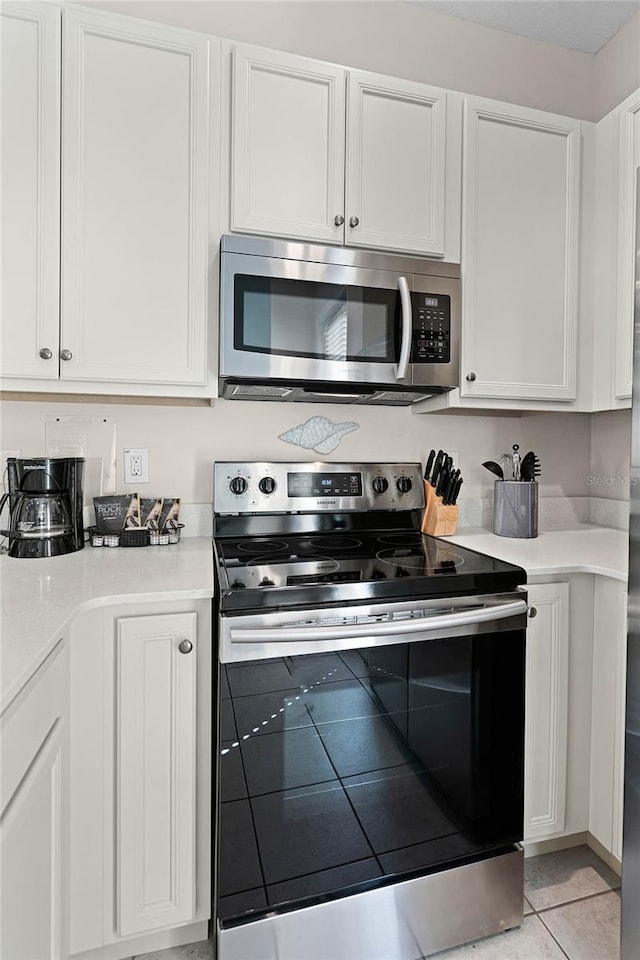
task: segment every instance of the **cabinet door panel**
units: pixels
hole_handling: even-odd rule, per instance
[[[63,249],[61,348],[72,351],[72,359],[60,365],[63,379],[204,384],[207,362],[206,335],[208,228],[208,135],[209,41],[202,36],[113,15],[66,9],[64,14]]]
[[[58,960],[62,955],[62,916],[64,908],[62,894],[62,839],[63,835],[62,784],[62,750],[63,720],[57,719],[1,820],[0,860],[1,914],[0,955],[8,960]]]
[[[347,244],[441,256],[444,252],[446,93],[439,89],[371,74],[353,71],[348,74],[347,162],[345,239]],[[348,224],[351,216],[357,216],[359,224],[353,228]]]
[[[462,389],[463,396],[570,401],[576,397],[577,277],[579,194],[580,122],[532,110],[470,100],[465,104],[465,140],[463,186],[463,348]],[[464,379],[473,372],[475,380]]]
[[[232,195],[231,226],[233,230],[303,239],[342,243],[344,227],[335,225],[334,217],[344,214],[344,145],[345,73],[337,67],[295,56],[239,45],[234,49],[234,82],[232,138]]]
[[[0,166],[1,244],[1,298],[2,332],[0,342],[0,375],[58,379],[59,299],[60,137],[60,8],[44,3],[7,4],[2,5],[0,39],[2,133]],[[52,351],[49,360],[39,356],[43,348]]]
[[[117,809],[116,870],[118,935],[125,936],[191,920],[195,913],[196,851],[195,847],[196,749],[196,613],[120,618],[117,628]],[[187,639],[194,648],[188,653],[180,653],[179,644]]]
[[[525,793],[524,840],[532,840],[563,832],[565,821],[566,780],[567,769],[569,629],[568,618],[569,584],[528,585],[529,603],[537,609],[537,616],[528,621],[526,665],[525,763]]]
[[[626,101],[620,109],[618,195],[618,270],[616,363],[615,376],[615,395],[617,399],[630,398],[632,391],[634,291],[637,170],[640,165],[640,90]]]

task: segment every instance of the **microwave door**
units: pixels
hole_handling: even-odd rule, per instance
[[[402,278],[395,272],[356,267],[235,254],[225,256],[221,290],[221,376],[305,382],[332,382],[357,386],[370,384],[393,385],[411,383],[410,362],[411,333],[410,320],[412,275]]]

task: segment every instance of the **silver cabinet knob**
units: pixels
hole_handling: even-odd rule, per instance
[[[64,361],[68,361],[72,359],[72,352],[67,349],[62,349],[59,353],[60,359]]]
[[[53,355],[51,350],[48,348],[41,348],[39,353],[40,358],[44,360],[48,360],[52,358]]]
[[[344,224],[344,216],[343,216],[339,214],[334,217],[334,222],[336,226],[340,226]]]
[[[534,607],[530,607],[528,611],[528,617],[532,619],[536,617],[537,615],[537,609]]]
[[[193,648],[193,644],[187,639],[185,639],[180,642],[178,648],[181,654],[187,654],[191,652]]]
[[[356,216],[352,216],[349,221],[349,227],[354,228],[358,226],[360,221],[358,217]]]
[[[466,380],[470,382],[474,382],[476,379],[476,375],[473,371],[466,376]]]

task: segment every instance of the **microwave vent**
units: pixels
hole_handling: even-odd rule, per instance
[[[267,385],[265,384],[239,384],[233,386],[231,392],[231,398],[240,399],[285,399],[292,392],[291,388]]]
[[[408,405],[424,398],[427,394],[417,394],[414,392],[388,391],[384,391],[375,394],[367,400],[367,404],[394,405]]]

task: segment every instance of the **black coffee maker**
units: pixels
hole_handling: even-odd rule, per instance
[[[85,460],[81,458],[43,458],[27,459],[7,458],[8,492],[0,501],[0,514],[8,501],[9,525],[0,534],[9,538],[9,555],[18,558],[37,558],[63,555],[82,549],[84,545],[82,486]]]

